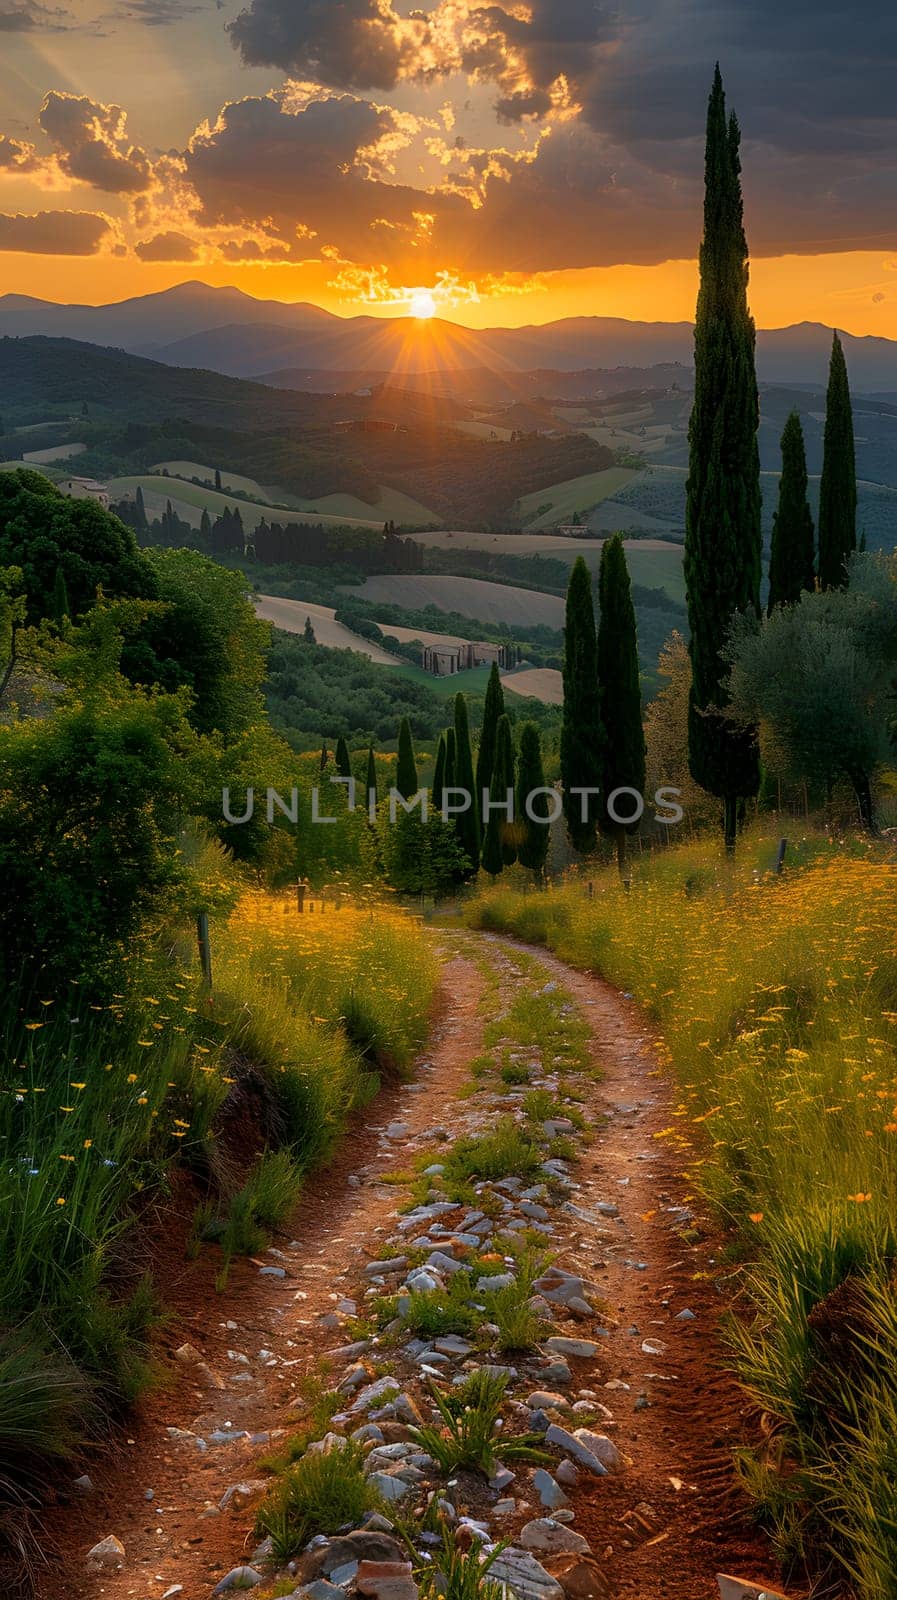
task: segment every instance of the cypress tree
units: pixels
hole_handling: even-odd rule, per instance
[[[450,726],[445,731],[445,759],[444,788],[454,787],[456,783],[456,738],[454,726]]]
[[[483,841],[482,862],[484,869],[494,877],[516,860],[515,825],[508,819],[506,811],[491,810],[488,817]],[[504,713],[497,723],[493,769],[488,787],[490,799],[505,806],[509,790],[514,796],[514,757],[509,718]]]
[[[437,749],[432,790],[432,802],[434,810],[441,810],[443,799],[445,784],[446,752],[446,744],[445,733],[440,733]]]
[[[204,508],[201,515],[200,532],[201,540],[204,548],[207,552],[211,547],[212,525],[208,510]]]
[[[717,65],[707,116],[704,231],[700,252],[700,281],[695,330],[695,397],[690,421],[684,564],[691,636],[692,685],[689,706],[689,759],[693,777],[705,789],[723,799],[726,848],[734,850],[739,800],[756,793],[759,786],[759,756],[755,729],[735,728],[725,717],[727,667],[722,654],[735,613],[759,613],[762,538],[758,442],[759,408],[754,358],[756,330],[747,305],[748,253],[743,224],[739,127],[734,114],[727,120],[722,79]]]
[[[456,816],[455,823],[459,843],[470,861],[472,874],[478,870],[480,854],[480,837],[478,811],[474,795],[475,783],[466,698],[460,691],[455,697],[454,714],[455,749],[454,756],[454,785],[471,797],[471,806]]]
[[[534,792],[546,787],[543,763],[540,731],[534,722],[526,722],[521,730],[518,768],[516,812],[518,839],[518,859],[522,865],[529,868],[541,879],[550,841],[550,829],[547,819],[550,808],[550,796]],[[533,816],[527,813],[527,799],[531,796],[530,806]]]
[[[803,431],[798,413],[793,410],[786,422],[781,441],[782,459],[778,504],[773,523],[769,572],[768,616],[777,606],[797,604],[803,592],[815,589],[814,556],[814,527],[807,497],[808,478]]]
[[[599,806],[604,740],[601,719],[597,664],[597,643],[591,577],[584,559],[578,556],[571,571],[566,601],[563,683],[563,716],[560,745],[560,757],[564,810],[570,840],[577,851],[585,852],[594,847]],[[587,797],[572,793],[574,788],[590,788],[597,792]]]
[[[371,745],[368,752],[365,791],[365,805],[370,807],[372,793],[375,806],[378,798],[376,769],[373,748]]]
[[[498,723],[505,710],[503,691],[497,664],[492,663],[485,699],[483,720],[476,766],[476,803],[479,815],[483,791],[489,786],[494,766]],[[485,831],[480,816],[481,834]]]
[[[51,606],[52,620],[59,624],[71,616],[69,596],[64,572],[61,567],[57,567],[55,575]]]
[[[329,758],[326,741],[322,745],[320,760],[320,769],[323,773],[327,766]]]
[[[339,776],[347,778],[352,776],[351,758],[345,738],[340,736],[337,741],[335,755],[336,768]]]
[[[395,786],[401,796],[406,800],[410,800],[418,791],[419,785],[410,724],[407,717],[403,717],[400,724],[398,739],[398,754]]]
[[[303,632],[303,637],[305,643],[316,644],[316,637],[310,615],[306,617]]]
[[[856,549],[856,519],[857,497],[854,432],[851,400],[846,366],[840,340],[836,331],[833,338],[826,406],[823,464],[820,489],[819,526],[819,586],[828,589],[846,586],[847,580],[846,565],[849,557]]]
[[[220,492],[222,488],[222,479],[220,469],[215,469],[214,479],[215,489]]]
[[[627,834],[638,828],[638,821],[629,824],[614,822],[608,811],[609,796],[619,787],[630,788],[643,795],[646,775],[646,755],[643,728],[635,611],[632,603],[630,579],[621,534],[616,534],[603,544],[599,577],[599,616],[597,648],[602,723],[606,744],[602,788],[601,828],[616,840],[618,860],[622,872],[625,859]],[[630,814],[636,804],[626,795],[615,808],[625,815]]]
[[[135,527],[137,532],[144,532],[148,530],[149,524],[146,512],[145,503],[142,487],[138,484],[135,496]]]

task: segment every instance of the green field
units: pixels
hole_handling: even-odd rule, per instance
[[[193,526],[199,526],[203,509],[214,519],[227,508],[239,507],[244,527],[252,532],[262,520],[276,521],[284,525],[293,524],[353,525],[373,529],[382,529],[382,519],[376,521],[309,511],[286,511],[241,500],[235,501],[232,496],[174,478],[150,475],[114,478],[108,486],[113,499],[134,497],[138,486],[142,489],[147,511],[151,518],[162,513],[169,498],[177,514]]]
[[[299,497],[276,485],[264,486],[254,479],[221,469],[222,488],[265,502],[283,519],[279,508],[287,507],[299,512],[315,514],[316,520],[336,519],[341,523],[379,524],[391,519],[399,526],[437,525],[440,519],[427,507],[397,490],[382,485],[377,503],[368,503],[350,494],[333,494],[311,499]],[[189,481],[199,479],[203,485],[214,483],[215,468],[191,461],[175,460],[160,462],[154,470],[160,474],[166,473],[175,479]]]
[[[411,663],[405,663],[389,670],[414,682],[425,685],[437,695],[447,700],[452,699],[460,691],[475,695],[485,695],[491,669],[485,666],[442,677],[434,675]]]
[[[560,522],[569,521],[577,514],[582,515],[598,504],[615,495],[637,475],[634,469],[622,467],[612,467],[605,470],[566,480],[546,487],[521,498],[517,505],[522,520],[528,528],[551,527]]]

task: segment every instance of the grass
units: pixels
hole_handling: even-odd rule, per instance
[[[134,1268],[133,1229],[178,1166],[201,1179],[210,1196],[195,1215],[187,1252],[196,1256],[213,1222],[225,1256],[259,1248],[290,1211],[304,1175],[330,1153],[351,1111],[368,1101],[382,1072],[406,1071],[426,1030],[436,963],[421,946],[417,922],[390,907],[373,905],[314,918],[288,914],[285,901],[254,893],[212,920],[216,992],[211,1000],[197,982],[192,944],[166,929],[164,956],[154,938],[135,943],[124,958],[115,994],[94,1003],[45,993],[0,1002],[0,1302],[10,1344],[0,1347],[0,1479],[38,1473],[51,1459],[71,1456],[82,1440],[136,1398],[151,1376],[150,1338],[160,1310],[156,1286]],[[236,1152],[222,1134],[238,1129]]]
[[[259,1535],[271,1537],[275,1556],[284,1562],[300,1551],[310,1538],[318,1534],[332,1535],[347,1525],[357,1526],[366,1511],[377,1508],[378,1497],[364,1475],[364,1454],[360,1446],[349,1440],[341,1446],[327,1451],[307,1451],[298,1462],[279,1477],[260,1508],[256,1524]]]
[[[544,527],[554,527],[559,523],[572,521],[574,515],[586,513],[605,500],[611,498],[638,476],[634,468],[612,467],[604,470],[580,476],[547,486],[524,497],[518,503],[518,511],[525,526],[534,530]]]
[[[569,962],[600,973],[636,995],[662,1029],[665,1053],[679,1088],[670,1124],[656,1136],[671,1147],[685,1174],[715,1205],[728,1227],[748,1314],[730,1324],[732,1358],[755,1404],[778,1422],[779,1464],[763,1459],[748,1472],[783,1549],[836,1560],[852,1575],[862,1600],[885,1600],[897,1588],[897,1549],[891,1485],[897,1445],[897,1050],[897,874],[882,847],[835,848],[808,835],[790,854],[797,865],[780,878],[751,871],[771,862],[775,840],[756,833],[746,838],[733,866],[708,842],[635,860],[631,892],[624,892],[613,871],[593,872],[594,898],[576,881],[545,894],[524,896],[500,889],[482,896],[470,910],[475,923],[547,945]]]
[[[429,1388],[441,1422],[412,1427],[410,1431],[423,1450],[435,1460],[443,1473],[450,1474],[462,1469],[481,1472],[488,1477],[494,1470],[500,1417],[508,1380],[480,1368],[452,1391],[442,1391],[432,1382]],[[539,1434],[508,1437],[501,1433],[500,1451],[503,1462],[516,1461],[538,1463],[548,1459],[544,1451],[538,1450]]]
[[[512,1176],[531,1179],[540,1171],[544,1154],[514,1122],[511,1117],[500,1119],[492,1133],[460,1137],[451,1148],[446,1159],[441,1185],[449,1195],[466,1192],[472,1182],[493,1181]]]

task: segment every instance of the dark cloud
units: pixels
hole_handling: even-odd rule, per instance
[[[195,261],[199,255],[197,243],[176,230],[169,230],[156,235],[135,245],[135,253],[143,262]]]
[[[337,87],[391,88],[399,81],[405,62],[413,71],[422,28],[402,22],[388,0],[252,0],[252,4],[227,27],[246,64],[272,66]]]
[[[39,114],[40,126],[53,145],[61,170],[70,177],[111,193],[136,194],[148,190],[152,180],[151,166],[146,153],[128,140],[126,114],[117,105],[106,105],[84,96],[52,91],[46,97]]]
[[[204,5],[189,3],[189,0],[126,0],[113,15],[113,20],[128,20],[137,21],[152,27],[164,27],[173,25],[181,21],[184,17],[206,9]]]
[[[14,174],[27,175],[41,170],[44,164],[31,143],[0,134],[0,172],[10,175]]]
[[[110,235],[111,227],[108,219],[98,214],[67,211],[49,211],[30,215],[14,215],[0,214],[0,251],[73,256],[89,256],[97,254]]]
[[[36,3],[17,6],[7,6],[0,10],[0,33],[26,33],[39,30],[48,31],[64,31],[73,23],[70,14],[62,9],[52,9]]]
[[[356,246],[379,217],[400,224],[410,223],[412,210],[425,199],[419,192],[376,180],[366,154],[397,130],[395,113],[349,96],[339,96],[290,112],[273,98],[249,98],[225,106],[214,128],[199,130],[185,155],[185,172],[200,201],[199,220],[207,226],[241,226],[278,232],[283,239],[295,243],[297,232],[318,236],[320,243],[337,243],[350,236]]]

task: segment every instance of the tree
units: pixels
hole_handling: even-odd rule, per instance
[[[403,716],[399,728],[397,765],[395,786],[398,792],[406,801],[412,799],[419,789],[419,784],[410,725],[408,718]]]
[[[149,526],[142,487],[138,484],[135,495],[135,505],[134,522],[135,530],[139,533],[148,531]]]
[[[689,713],[692,673],[687,644],[681,634],[674,630],[660,651],[657,667],[658,676],[667,682],[647,705],[644,722],[646,749],[646,790],[652,796],[660,787],[678,789],[678,803],[682,806],[688,823],[694,826],[717,825],[720,809],[717,800],[698,785],[691,776],[688,751]]]
[[[321,774],[325,771],[329,761],[329,755],[326,740],[322,743],[319,765]]]
[[[595,846],[603,761],[604,738],[602,726],[597,666],[597,640],[590,572],[581,555],[573,564],[567,593],[564,636],[563,705],[560,756],[564,811],[569,837],[575,849],[583,854]],[[586,795],[574,793],[575,789],[595,791]]]
[[[808,477],[803,432],[798,412],[792,411],[787,420],[781,439],[782,463],[778,502],[773,524],[769,573],[768,615],[778,606],[796,604],[804,591],[811,592],[815,589],[814,553],[814,527],[807,497]]]
[[[222,478],[220,470],[216,468],[214,478],[215,489],[220,492],[222,488]]]
[[[441,810],[442,806],[445,786],[446,750],[446,740],[444,731],[439,737],[435,762],[434,775],[432,787],[432,802],[434,810]]]
[[[494,766],[498,723],[505,710],[503,690],[497,664],[493,662],[485,696],[484,712],[476,765],[476,803],[478,815],[482,804],[482,792],[489,786]],[[480,819],[481,837],[485,830]]]
[[[508,818],[506,810],[490,809],[483,840],[482,863],[484,869],[494,877],[516,860],[517,853],[514,822]],[[513,802],[515,788],[514,777],[515,765],[510,723],[506,713],[500,717],[496,730],[495,753],[491,778],[488,787],[490,800],[494,805],[504,807],[509,796]]]
[[[10,682],[18,661],[18,646],[19,636],[26,622],[27,600],[22,591],[22,574],[19,568],[0,568],[0,702]]]
[[[516,810],[518,846],[518,859],[522,865],[531,869],[539,881],[542,877],[550,841],[550,824],[548,820],[551,808],[550,795],[535,792],[546,788],[540,734],[537,724],[527,721],[521,729],[518,768]]]
[[[819,529],[819,585],[825,589],[843,586],[846,581],[846,567],[850,556],[856,549],[856,518],[857,500],[855,448],[851,399],[846,366],[840,339],[834,332],[827,395],[822,476],[820,486]]]
[[[134,532],[92,500],[64,497],[46,477],[28,469],[0,474],[0,567],[18,567],[22,574],[22,588],[28,599],[28,621],[33,624],[52,616],[57,574],[61,569],[66,585],[73,619],[81,616],[93,603],[100,585],[107,597],[155,598],[159,590],[147,553],[138,548]]]
[[[337,741],[335,755],[336,769],[339,776],[348,778],[352,776],[351,758],[346,740],[341,735]]]
[[[445,731],[445,763],[444,786],[448,788],[456,786],[456,736],[454,726],[449,726]]]
[[[605,740],[605,757],[602,778],[601,829],[615,839],[621,873],[625,862],[627,834],[638,829],[638,818],[628,824],[615,821],[609,813],[610,795],[620,787],[644,793],[646,770],[635,610],[632,601],[630,580],[621,534],[616,534],[603,544],[599,576],[599,620],[597,636],[598,677],[600,688],[601,719]],[[627,815],[635,808],[627,795],[616,809]]]
[[[373,746],[370,746],[368,751],[365,787],[366,791],[365,796],[366,805],[370,808],[372,794],[375,808],[377,803],[378,791],[376,769]]]
[[[756,793],[760,784],[756,731],[731,724],[723,714],[726,702],[724,649],[733,617],[741,611],[758,616],[762,541],[758,442],[759,408],[754,358],[756,329],[747,304],[748,253],[743,224],[739,127],[734,114],[727,120],[723,84],[718,66],[708,105],[706,146],[704,232],[700,253],[700,284],[695,325],[695,394],[689,429],[689,469],[686,487],[686,533],[684,559],[693,670],[689,725],[690,764],[695,781],[723,800],[725,847],[734,850],[739,801]]]
[[[306,616],[302,637],[306,643],[315,644],[317,643],[313,625],[310,616]]]
[[[732,709],[741,719],[760,719],[768,762],[797,778],[823,780],[829,790],[836,777],[846,777],[853,787],[862,825],[874,832],[873,780],[876,768],[888,753],[897,657],[897,575],[882,557],[856,555],[849,564],[850,587],[805,594],[797,607],[777,608],[761,627],[747,617],[736,620],[730,645]]]
[[[63,569],[59,567],[54,584],[51,619],[58,624],[71,617],[71,609],[65,577]]]
[[[204,553],[208,553],[211,551],[212,539],[212,525],[210,516],[207,509],[203,507],[200,526],[200,539]]]
[[[471,864],[471,875],[475,874],[479,866],[480,852],[480,834],[478,810],[474,791],[475,783],[466,698],[460,691],[455,697],[454,714],[455,749],[454,754],[454,785],[470,797],[470,807],[456,816],[455,825],[459,841]]]
[[[145,553],[162,606],[154,609],[135,640],[127,642],[122,658],[123,671],[135,683],[158,684],[170,692],[184,686],[192,691],[191,722],[201,732],[219,731],[228,741],[261,717],[270,627],[258,618],[250,601],[247,581],[242,573],[230,571],[193,549],[153,549]]]

